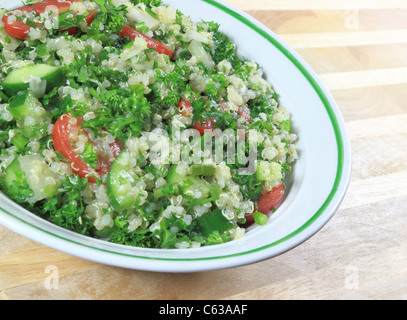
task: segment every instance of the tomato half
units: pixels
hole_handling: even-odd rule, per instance
[[[10,14],[10,13],[6,13],[8,14],[3,15],[2,20],[4,27],[4,29],[11,37],[24,40],[26,39],[28,34],[31,27],[28,25],[22,22],[17,20],[13,22],[9,23],[9,19],[8,18]],[[33,6],[24,6],[20,8],[17,9],[25,12],[29,12],[34,11],[34,10]],[[10,12],[12,13],[13,11]]]
[[[103,175],[107,174],[113,161],[98,153],[98,161],[96,169],[92,169],[78,154],[75,150],[74,144],[78,141],[78,134],[87,134],[80,128],[83,122],[83,118],[75,118],[68,114],[64,114],[58,119],[54,125],[52,133],[52,137],[54,149],[65,157],[69,162],[74,173],[82,177],[87,177],[90,182],[96,183],[97,181],[94,177],[89,175],[95,175],[98,179]],[[121,151],[119,144],[116,140],[115,142],[109,145],[115,159]]]
[[[158,53],[168,55],[172,60],[173,58],[173,51],[168,48],[160,42],[147,36],[140,32],[127,25],[125,25],[120,33],[121,36],[126,36],[131,39],[134,40],[139,37],[140,38],[144,39],[147,43],[147,47],[155,49]]]
[[[258,212],[260,212],[264,214],[268,214],[280,201],[282,198],[284,194],[285,189],[283,184],[281,182],[281,184],[273,188],[272,190],[260,197],[258,204],[257,203],[258,208]]]
[[[23,40],[26,40],[31,27],[27,24],[21,21],[17,20],[9,22],[9,16],[15,11],[30,12],[34,11],[36,15],[40,15],[40,14],[52,9],[57,8],[58,10],[57,14],[60,14],[69,10],[70,10],[71,4],[75,2],[81,2],[84,0],[47,0],[36,3],[24,6],[11,11],[5,14],[2,19],[4,26],[4,30],[12,37]],[[94,13],[89,13],[85,20],[89,24],[93,21]],[[63,32],[67,32],[71,34],[75,33],[76,29],[72,28],[67,30],[60,30]],[[42,28],[43,26],[37,22],[36,25],[37,27]]]
[[[257,212],[263,213],[264,214],[268,214],[272,209],[276,207],[281,200],[284,194],[285,190],[283,183],[282,183],[277,186],[272,189],[272,190],[261,196],[257,204]],[[246,220],[245,225],[246,227],[254,223],[254,218],[252,213],[245,215]]]

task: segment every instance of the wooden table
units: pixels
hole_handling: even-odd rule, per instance
[[[153,273],[129,270],[97,264],[59,252],[31,241],[0,226],[0,299],[265,299],[407,299],[407,78],[407,0],[283,0],[228,0],[265,24],[297,50],[320,76],[334,96],[345,119],[350,136],[353,153],[353,174],[348,192],[339,210],[321,231],[298,247],[273,259],[241,267],[204,273],[182,274]],[[58,288],[47,289],[47,279],[53,266],[58,266]]]

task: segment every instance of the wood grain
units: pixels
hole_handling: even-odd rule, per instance
[[[382,45],[400,43],[407,43],[407,30],[383,30],[381,31],[335,32],[324,33],[288,34],[283,36],[285,41],[289,43],[294,48],[315,48],[332,47],[355,46]]]
[[[229,0],[230,3],[244,10],[297,10],[301,9],[314,10],[336,10],[365,9],[406,9],[407,5],[405,1],[401,0],[377,0],[373,1],[369,0],[344,0],[340,1],[330,0],[308,0],[304,5],[304,2],[300,0],[278,1],[280,0],[254,0],[250,1],[242,0]]]
[[[403,0],[284,0],[227,0],[231,4],[239,7],[271,29],[298,52],[318,74],[331,91],[344,117],[351,141],[353,173],[348,193],[338,211],[323,229],[303,244],[286,253],[272,259],[232,269],[190,274],[171,274],[134,271],[102,265],[77,258],[42,246],[0,226],[0,300],[35,299],[250,299],[407,299],[407,151],[407,1]],[[55,265],[59,271],[57,287],[49,288],[47,269]]]

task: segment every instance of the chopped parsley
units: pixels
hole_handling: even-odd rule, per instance
[[[114,0],[91,0],[97,7],[96,12],[79,14],[69,10],[58,15],[59,30],[47,29],[46,40],[42,29],[31,20],[26,23],[41,32],[30,33],[24,42],[0,32],[0,172],[0,188],[12,199],[39,216],[67,230],[119,244],[147,248],[186,248],[225,243],[243,235],[247,216],[252,216],[258,225],[265,225],[268,216],[258,211],[257,203],[268,187],[283,183],[286,175],[293,173],[292,159],[296,159],[292,122],[281,109],[278,95],[261,77],[260,65],[240,56],[232,39],[222,31],[219,23],[208,21],[193,22],[181,12],[159,0],[131,0],[117,7]],[[60,71],[63,85],[53,86],[49,79],[44,83],[51,86],[41,91],[31,82],[26,90],[37,89],[33,105],[19,105],[10,113],[10,106],[16,95],[7,93],[6,80],[16,65],[30,65],[55,66]],[[236,133],[238,129],[255,130],[262,135],[257,144],[257,161],[272,164],[275,171],[261,174],[239,175],[242,164],[238,161],[251,151],[250,142]],[[165,153],[157,148],[172,145],[170,156],[190,154],[195,146],[211,147],[213,159],[222,155],[224,162],[212,164],[194,163],[179,171],[179,164],[152,157]],[[56,183],[56,188],[42,188],[50,192],[37,201],[33,197],[39,187],[10,164],[20,157],[33,155],[40,159],[47,172],[37,173],[43,182]],[[204,127],[217,133],[211,135],[197,134],[197,141],[181,139],[177,134]],[[236,139],[237,152],[229,157],[229,141],[217,141],[219,131]],[[134,39],[121,35],[125,24],[144,35]],[[190,102],[191,110],[184,113],[178,108],[183,98]],[[169,49],[173,54],[161,54],[153,44]],[[145,21],[132,17],[136,5]],[[204,152],[198,152],[193,159],[204,160]],[[26,4],[34,4],[38,0],[27,0]],[[18,122],[12,114],[21,115]],[[70,34],[59,31],[70,29]]]

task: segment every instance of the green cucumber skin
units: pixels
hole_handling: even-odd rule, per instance
[[[4,185],[7,191],[8,190],[12,187],[13,182],[17,180],[16,172],[19,170],[21,170],[18,158],[15,158],[11,163],[5,170],[5,173],[3,179]]]
[[[130,172],[131,168],[124,166],[120,163],[122,158],[128,156],[128,152],[123,150],[115,160],[111,166],[107,177],[106,186],[106,190],[109,201],[112,207],[117,211],[122,211],[130,207],[134,204],[136,200],[132,198],[125,194],[119,194],[118,190],[120,186],[120,179],[121,172]]]
[[[2,181],[2,185],[9,196],[19,202],[21,200],[20,196],[28,197],[33,203],[47,198],[51,198],[58,193],[60,184],[55,175],[48,166],[42,156],[35,154],[30,155],[20,156],[14,159],[6,169]],[[36,180],[33,180],[31,174],[30,169],[34,167],[35,165],[39,170]],[[53,183],[46,180],[49,177],[54,178]],[[33,194],[29,195],[25,191],[29,190]]]
[[[29,90],[27,90],[21,94],[17,94],[13,99],[10,104],[9,110],[11,114],[12,114],[14,119],[21,121],[26,117],[35,115],[34,110],[36,103],[39,103],[38,99],[37,99],[33,96]]]
[[[200,198],[204,199],[208,197],[210,193],[209,183],[202,179],[196,176],[183,175],[176,172],[177,165],[173,165],[169,170],[167,177],[168,184],[179,185],[183,192],[190,193],[194,193],[194,191],[198,191],[202,194]]]
[[[22,78],[27,75],[32,75],[40,77],[42,80],[46,80],[47,84],[46,89],[46,93],[52,91],[55,87],[59,87],[65,84],[65,74],[64,69],[60,67],[56,67],[43,64],[27,66],[20,69],[16,69],[11,72],[6,78],[2,85],[4,90],[9,96],[13,96],[20,92],[28,89],[30,84],[22,82]]]
[[[117,194],[117,186],[118,182],[116,181],[115,172],[115,166],[117,166],[117,164],[113,163],[109,171],[106,184],[106,190],[109,201],[111,205],[115,210],[120,211],[121,211],[124,206],[122,204],[118,199]]]
[[[33,138],[39,139],[45,135],[48,129],[47,117],[49,119],[49,114],[42,106],[39,100],[28,90],[27,90],[18,94],[12,98],[9,107],[9,111],[17,122],[21,122],[16,130],[16,134],[11,142],[16,141],[18,146],[22,147],[29,141],[22,141]],[[29,125],[23,125],[25,120],[28,116],[34,119],[34,123]]]
[[[1,187],[2,189],[8,197],[17,203],[25,203],[31,199],[32,199],[33,193],[32,189],[28,187],[25,178],[24,174],[21,169],[21,166],[19,162],[18,158],[15,158],[5,170],[3,178],[1,180]]]
[[[184,175],[182,175],[176,172],[177,166],[178,165],[174,165],[172,166],[171,166],[168,172],[166,179],[169,184],[182,184],[182,183],[186,176]]]

